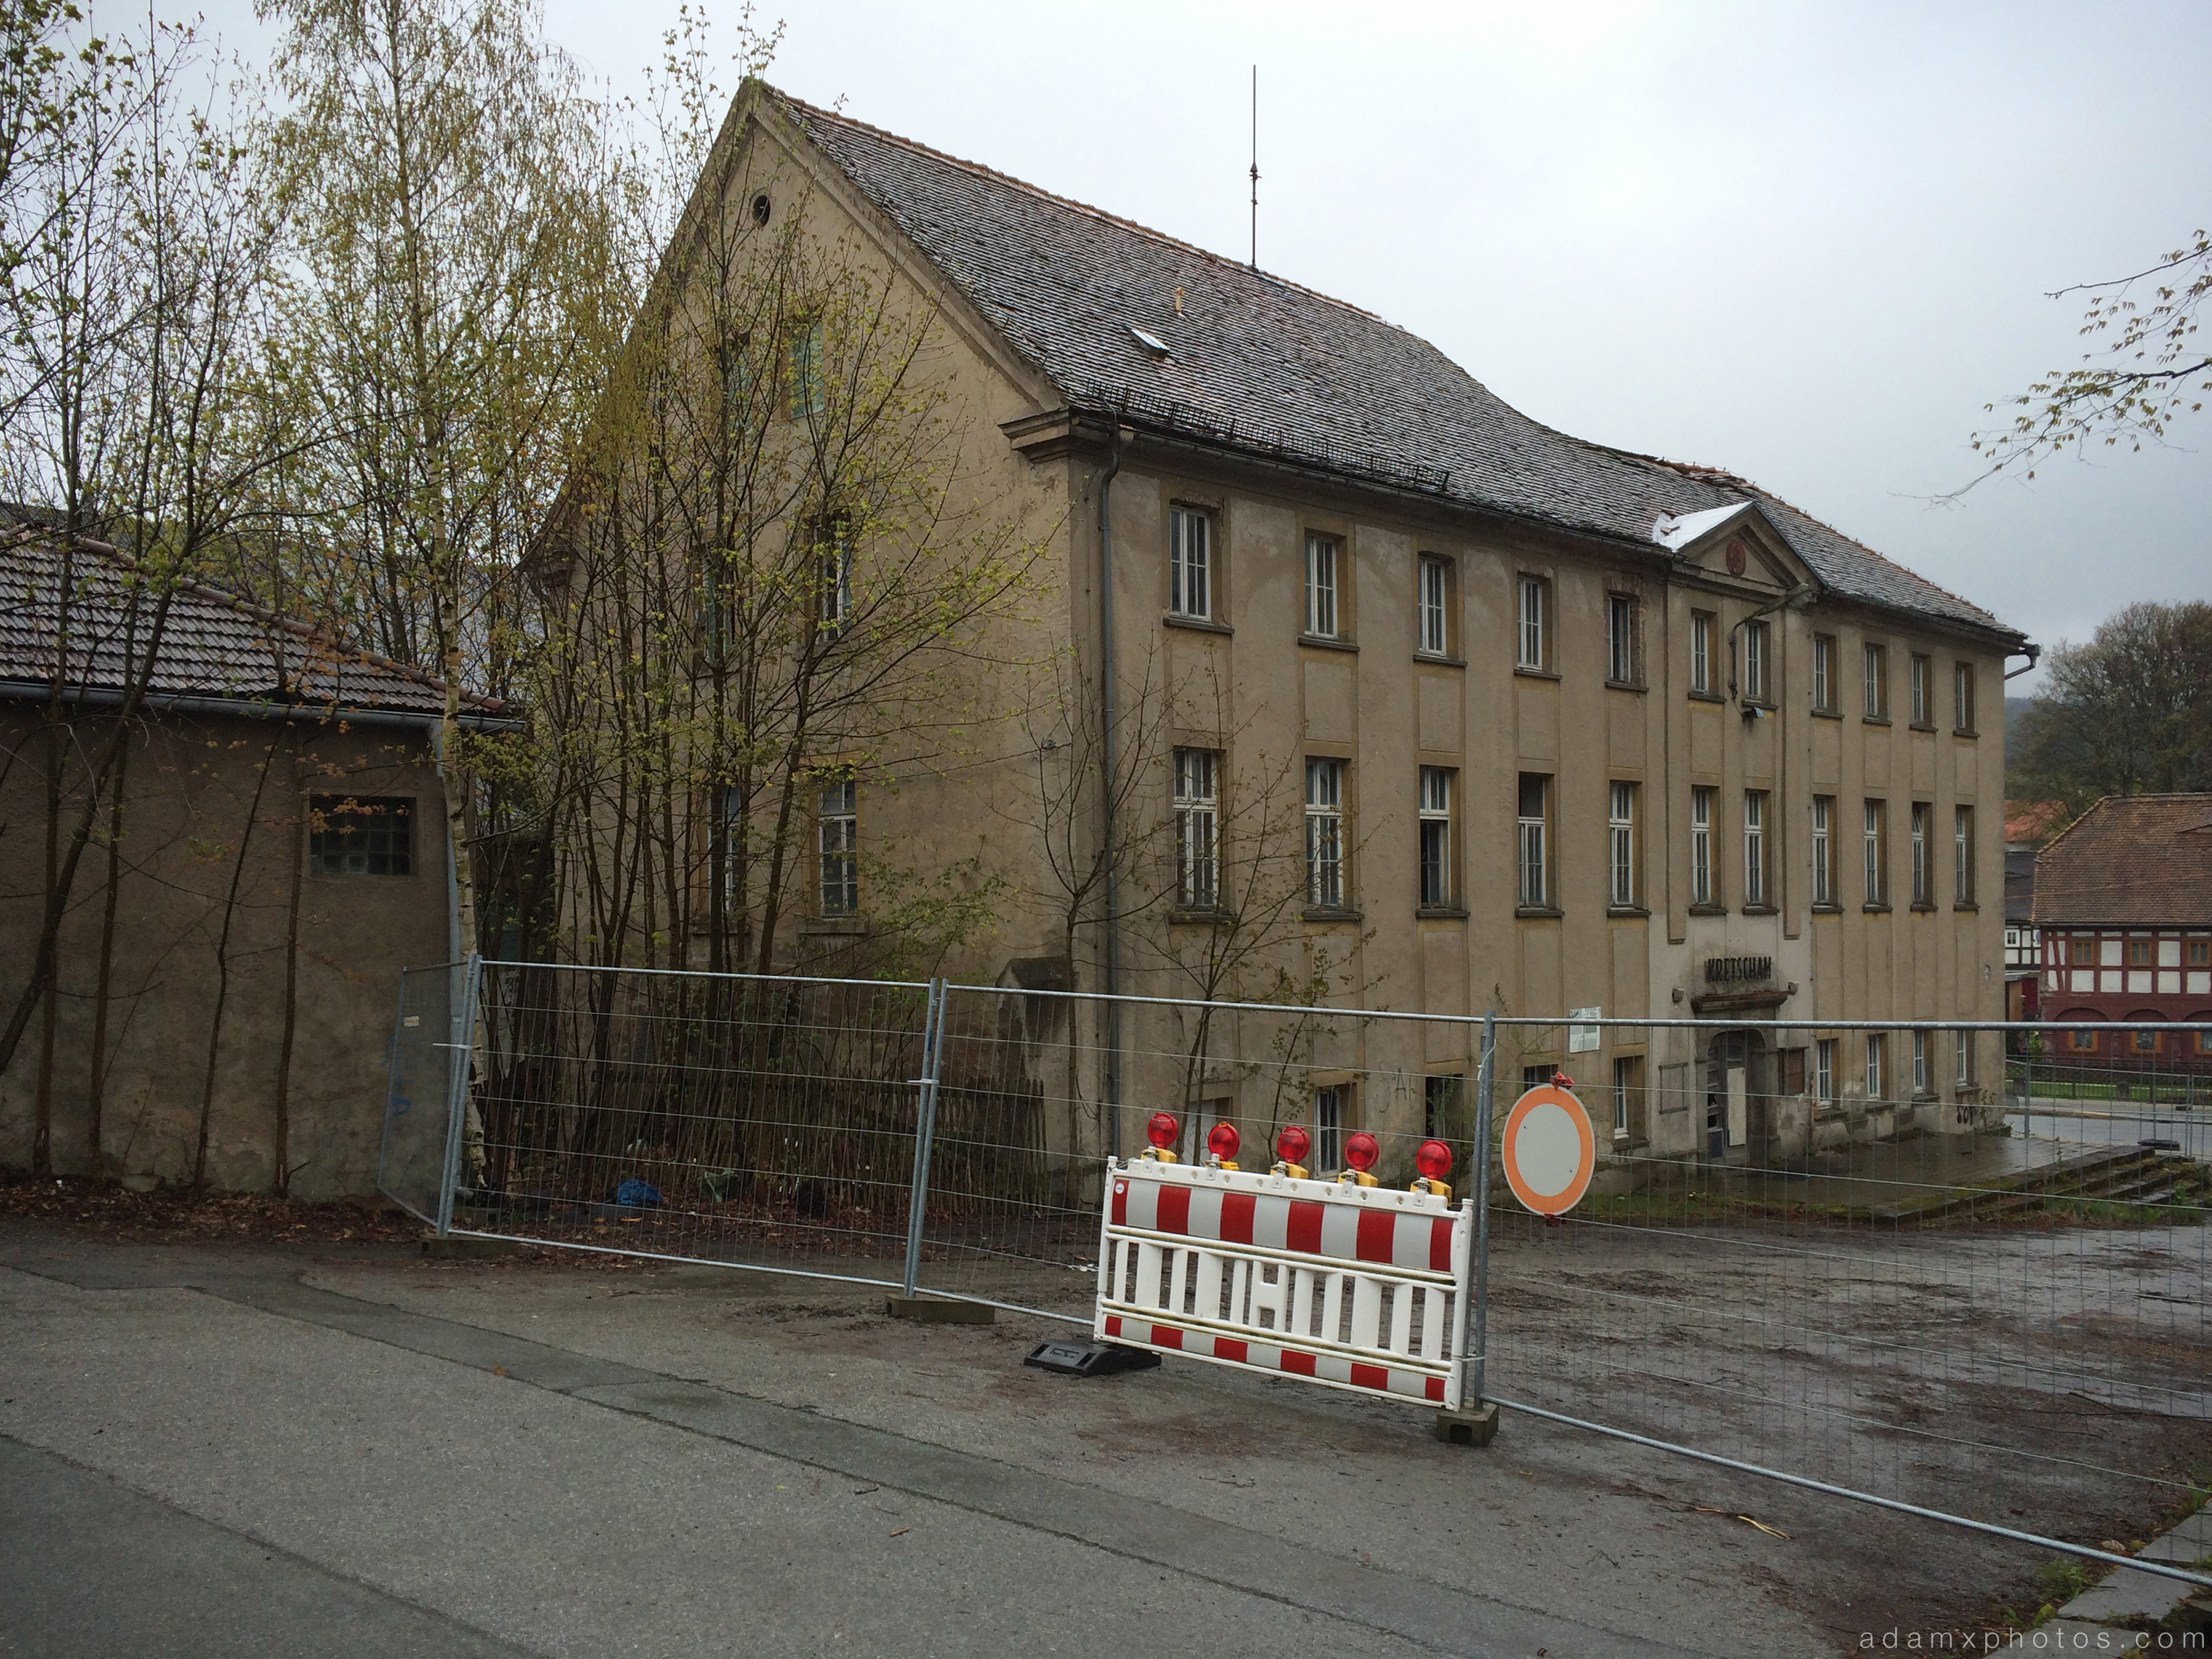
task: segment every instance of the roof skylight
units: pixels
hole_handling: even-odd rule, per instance
[[[1131,326],[1128,331],[1147,355],[1161,361],[1170,360],[1172,356],[1171,349],[1164,341],[1144,330]]]

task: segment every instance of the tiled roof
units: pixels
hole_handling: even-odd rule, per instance
[[[1733,475],[1607,448],[1557,432],[1512,410],[1431,344],[1367,312],[830,112],[783,100],[816,144],[1075,407],[1127,409],[1131,423],[1170,425],[1218,441],[1431,491],[1459,502],[1649,545],[1660,515],[1687,515],[1756,499],[1822,586],[1838,595],[2020,638],[1995,617]],[[1139,328],[1168,347],[1164,358],[1147,348],[1131,331]]]
[[[2212,793],[2105,798],[2045,848],[2038,858],[2033,912],[2038,926],[2106,926],[2129,927],[2212,927]]]
[[[179,586],[169,610],[149,693],[155,698],[198,696],[331,708],[435,714],[444,707],[442,683],[410,668],[352,647],[307,623],[276,615],[215,588],[188,582]],[[21,530],[0,544],[0,687],[48,684],[53,671],[65,580],[70,597],[69,684],[87,690],[118,690],[140,660],[153,605],[129,560],[97,544],[79,544],[65,570],[60,538]],[[463,693],[464,720],[498,718],[507,712],[499,700]],[[134,617],[131,600],[135,589],[142,596]]]
[[[2039,845],[2064,826],[2069,809],[2063,800],[2024,801],[2008,799],[2005,804],[2004,836],[2008,844],[2021,843]]]

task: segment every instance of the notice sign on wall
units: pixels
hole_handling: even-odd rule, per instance
[[[1568,1053],[1593,1052],[1601,1048],[1601,1026],[1596,1023],[1601,1017],[1601,1009],[1598,1007],[1571,1009],[1567,1048]]]

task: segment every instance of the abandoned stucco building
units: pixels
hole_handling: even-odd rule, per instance
[[[454,949],[443,793],[432,747],[443,697],[436,682],[211,588],[185,583],[171,599],[145,689],[94,812],[60,928],[53,995],[42,1000],[0,1081],[0,1165],[81,1173],[101,1170],[138,1185],[191,1179],[228,1190],[285,1188],[313,1198],[373,1189],[399,969],[450,959]],[[50,754],[61,761],[58,842],[64,854],[131,678],[144,672],[157,598],[114,552],[27,527],[0,543],[0,945],[9,1007],[31,977],[46,898]],[[466,698],[463,721],[479,727],[509,723],[496,702]],[[66,592],[68,648],[56,674]]]
[[[1994,1019],[2002,1015],[2001,681],[2026,641],[2002,622],[1735,476],[1583,442],[1520,416],[1429,344],[1360,308],[750,82],[738,95],[696,197],[851,249],[939,325],[926,367],[961,408],[967,478],[1051,540],[1043,632],[1116,700],[1120,743],[1149,769],[1126,800],[1090,797],[1085,834],[1110,843],[1109,811],[1162,827],[1164,900],[1083,931],[1072,974],[1082,988],[1255,997],[1290,984],[1318,1002],[1450,1014],[1741,1015],[1739,1032],[1617,1031],[1574,1064],[1586,1099],[1609,1098],[1617,1146],[1726,1158],[1920,1128],[1966,1128],[1996,1080],[1993,1040],[1761,1030],[1764,1019]],[[1009,804],[1041,764],[1010,714],[976,752],[1006,758],[825,789],[793,961],[813,934],[866,929],[872,896],[853,851],[931,864],[971,857],[1024,892],[1049,886]],[[1421,1131],[1471,1071],[1471,1028],[1360,1024],[1310,1034],[1307,1107],[1322,1127]],[[1170,1105],[1261,1128],[1280,1103],[1249,1062],[1261,1039],[1220,1021],[1194,1098],[1184,1098],[1177,1015],[1133,1011],[1115,1058],[1126,1109]],[[1267,796],[1298,896],[1279,933],[1230,976],[1212,970],[1270,875],[1237,825]],[[953,973],[1065,984],[1048,920],[1013,907]],[[1534,1071],[1565,1058],[1560,1031],[1515,1036],[1510,1065]],[[1044,765],[1104,765],[1083,741],[1060,741]]]

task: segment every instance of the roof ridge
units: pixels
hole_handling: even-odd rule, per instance
[[[1216,264],[1302,294],[1415,338],[1411,331],[1356,304],[1204,247],[1087,203],[1062,195],[982,163],[966,159],[838,112],[817,106],[763,81],[762,86],[780,100],[808,118],[817,118],[846,127],[1140,235]]]

